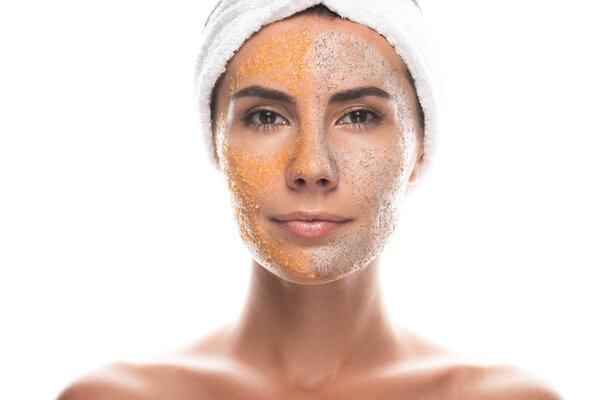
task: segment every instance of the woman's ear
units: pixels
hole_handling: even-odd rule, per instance
[[[409,178],[408,183],[410,185],[416,185],[418,182],[423,163],[424,163],[424,147],[422,141],[421,142],[419,146],[419,151],[414,164],[413,169]]]

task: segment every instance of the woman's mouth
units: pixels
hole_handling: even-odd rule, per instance
[[[274,220],[281,228],[297,236],[304,238],[316,238],[324,236],[350,221],[333,222],[335,221],[320,220],[308,221],[298,220],[282,221]]]
[[[299,237],[306,238],[316,238],[324,236],[343,225],[352,220],[337,215],[324,212],[318,212],[299,211],[271,218],[283,229]]]

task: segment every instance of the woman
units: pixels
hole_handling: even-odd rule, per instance
[[[210,114],[209,152],[228,183],[239,232],[252,255],[251,287],[241,316],[190,347],[147,364],[117,363],[71,384],[59,398],[63,400],[86,399],[354,399],[558,399],[552,390],[525,374],[508,367],[476,365],[446,351],[390,321],[383,302],[379,284],[379,256],[397,225],[398,208],[409,187],[415,186],[430,154],[434,112],[429,82],[422,59],[408,52],[418,48],[397,42],[392,31],[386,38],[369,26],[339,16],[323,5],[302,8],[298,1],[253,1],[221,1],[208,19],[208,38],[203,47],[199,67],[201,105],[211,104],[200,111]],[[368,2],[383,17],[389,4],[416,16],[419,8],[410,0]],[[239,37],[252,34],[230,58],[225,50],[232,26],[238,27]],[[324,2],[352,15],[351,5],[332,0]],[[224,72],[214,58],[220,56],[228,61]],[[245,21],[235,8],[244,6]],[[208,78],[211,69],[218,82]],[[235,17],[230,27],[222,23]]]

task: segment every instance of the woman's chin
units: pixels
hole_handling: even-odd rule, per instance
[[[285,281],[297,284],[304,284],[308,285],[323,284],[335,281],[344,277],[351,273],[341,274],[324,274],[318,271],[315,265],[307,265],[303,271],[298,271],[277,263],[271,262],[266,262],[262,260],[254,258],[257,263],[268,272]]]
[[[348,230],[327,241],[312,244],[300,243],[292,239],[284,239],[278,237],[271,241],[256,243],[244,241],[256,262],[265,269],[280,278],[290,282],[302,284],[317,284],[331,282],[345,277],[365,267],[378,255],[381,249],[362,235],[364,231],[360,229],[358,231]]]

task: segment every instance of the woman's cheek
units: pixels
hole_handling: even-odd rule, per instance
[[[393,152],[388,148],[384,148],[372,146],[361,149],[356,157],[349,157],[344,160],[345,169],[344,173],[349,185],[353,190],[361,207],[375,207],[384,200],[389,201],[389,198],[395,190],[401,174],[402,165],[402,161],[397,158],[389,155]]]
[[[265,226],[261,226],[258,216],[260,210],[259,206],[273,190],[270,184],[275,184],[283,175],[285,168],[292,154],[291,150],[286,150],[276,155],[250,157],[248,152],[230,149],[227,153],[226,158],[227,169],[226,174],[229,188],[232,194],[234,216],[236,220],[241,237],[259,262],[267,267],[292,271],[300,274],[306,278],[314,278],[315,274],[314,268],[310,264],[309,258],[295,247],[285,243],[281,238],[275,239]]]
[[[271,155],[255,156],[252,152],[231,147],[226,153],[226,173],[229,188],[232,192],[236,201],[235,205],[239,212],[248,216],[256,214],[259,208],[260,197],[267,192],[269,186],[276,178],[280,176],[289,156],[289,152],[285,151],[276,155]]]

